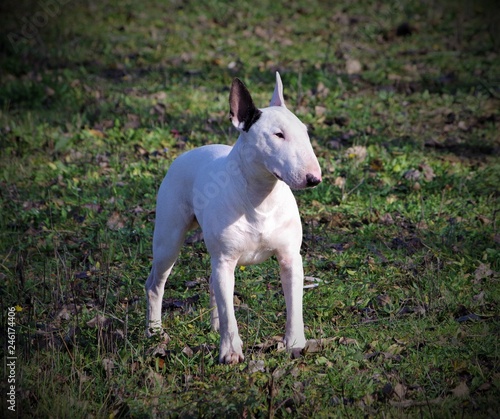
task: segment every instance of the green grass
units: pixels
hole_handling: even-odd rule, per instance
[[[207,2],[69,2],[48,13],[41,3],[25,0],[0,5],[0,298],[3,341],[7,341],[8,307],[15,307],[16,405],[18,417],[479,417],[496,417],[500,413],[499,288],[500,74],[498,11],[493,2],[402,2],[374,0],[355,2],[270,2],[263,0],[240,4],[212,0]],[[258,106],[266,106],[272,93],[275,69],[281,71],[288,105],[308,126],[325,178],[316,189],[296,193],[304,225],[303,257],[306,275],[320,279],[319,286],[304,292],[306,337],[322,344],[292,361],[277,342],[284,329],[285,308],[275,260],[237,271],[237,317],[245,347],[245,363],[231,367],[218,364],[218,335],[210,330],[208,295],[209,257],[200,241],[185,245],[165,291],[164,325],[173,339],[162,356],[151,353],[156,344],[144,338],[145,312],[144,284],[150,268],[156,191],[172,160],[187,149],[210,143],[232,144],[238,138],[228,121],[228,88],[235,75],[245,80]],[[411,35],[398,37],[396,28],[408,21]],[[360,62],[360,73],[347,74],[347,62]],[[6,411],[7,377],[2,382],[2,409]],[[26,22],[39,22],[35,32],[23,32]]]

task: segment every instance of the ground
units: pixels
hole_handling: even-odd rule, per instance
[[[499,351],[500,257],[498,224],[500,171],[500,21],[496,2],[407,1],[275,2],[260,0],[242,4],[213,0],[205,2],[6,1],[0,5],[0,278],[1,334],[6,376],[2,381],[2,409],[14,406],[19,417],[497,417],[500,413],[500,355]],[[145,314],[144,284],[150,268],[156,191],[172,160],[184,151],[207,143],[233,144],[237,136],[228,119],[228,90],[233,76],[243,79],[259,107],[268,105],[277,69],[281,72],[288,106],[306,123],[325,178],[316,189],[296,193],[304,228],[303,254],[307,288],[304,297],[306,336],[310,341],[301,358],[293,359],[281,348],[285,309],[275,260],[237,271],[235,303],[246,359],[239,367],[218,365],[218,334],[211,331],[208,303],[209,258],[199,234],[189,237],[167,286],[164,304],[164,324],[173,340],[162,350],[144,336]],[[14,384],[15,398],[7,395]]]

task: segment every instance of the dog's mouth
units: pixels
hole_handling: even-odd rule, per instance
[[[311,188],[316,186],[320,183],[322,182],[321,177],[317,177],[311,174],[307,174],[305,180],[301,182],[299,182],[293,181],[293,177],[291,182],[286,181],[276,172],[272,172],[276,179],[282,181],[286,184],[293,190],[299,190],[307,188]]]
[[[283,181],[282,177],[280,176],[275,172],[273,172],[273,175],[279,180]]]
[[[284,180],[282,176],[275,172],[272,172],[272,173],[276,178],[277,179],[283,182],[291,188],[291,189],[295,190],[299,189],[303,189],[305,186],[295,184],[294,182],[289,183],[288,181]]]

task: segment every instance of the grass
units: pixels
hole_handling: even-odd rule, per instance
[[[498,11],[492,3],[384,1],[275,3],[263,0],[239,5],[213,0],[206,2],[92,2],[52,3],[52,7],[28,0],[2,3],[0,110],[0,296],[2,324],[7,325],[9,307],[15,307],[16,415],[20,417],[496,417],[500,413],[499,306],[500,253],[498,225],[500,169],[500,116]],[[218,335],[209,329],[208,293],[209,259],[202,242],[195,239],[185,246],[165,292],[164,321],[172,340],[164,354],[152,354],[155,344],[144,337],[145,312],[144,283],[149,271],[156,191],[171,161],[187,149],[210,143],[233,143],[237,137],[227,120],[228,86],[235,75],[245,80],[258,106],[264,106],[271,96],[276,68],[282,73],[288,106],[308,125],[325,179],[317,189],[296,193],[304,225],[303,257],[306,275],[321,281],[304,296],[306,335],[314,343],[301,359],[291,360],[277,342],[284,329],[284,304],[275,260],[238,271],[235,304],[247,360],[236,368],[218,364]],[[11,340],[4,326],[0,332],[5,341]],[[2,395],[8,391],[7,379],[2,379]],[[5,358],[9,345],[1,345]]]

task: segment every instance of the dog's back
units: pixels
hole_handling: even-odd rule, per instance
[[[188,151],[177,158],[171,165],[164,180],[161,185],[158,195],[157,207],[156,214],[157,218],[163,218],[165,211],[172,212],[174,209],[170,206],[180,207],[184,219],[194,217],[194,207],[199,203],[193,202],[193,189],[196,178],[201,174],[207,174],[210,169],[208,167],[213,164],[218,159],[226,157],[230,152],[232,147],[225,145],[208,145]]]

